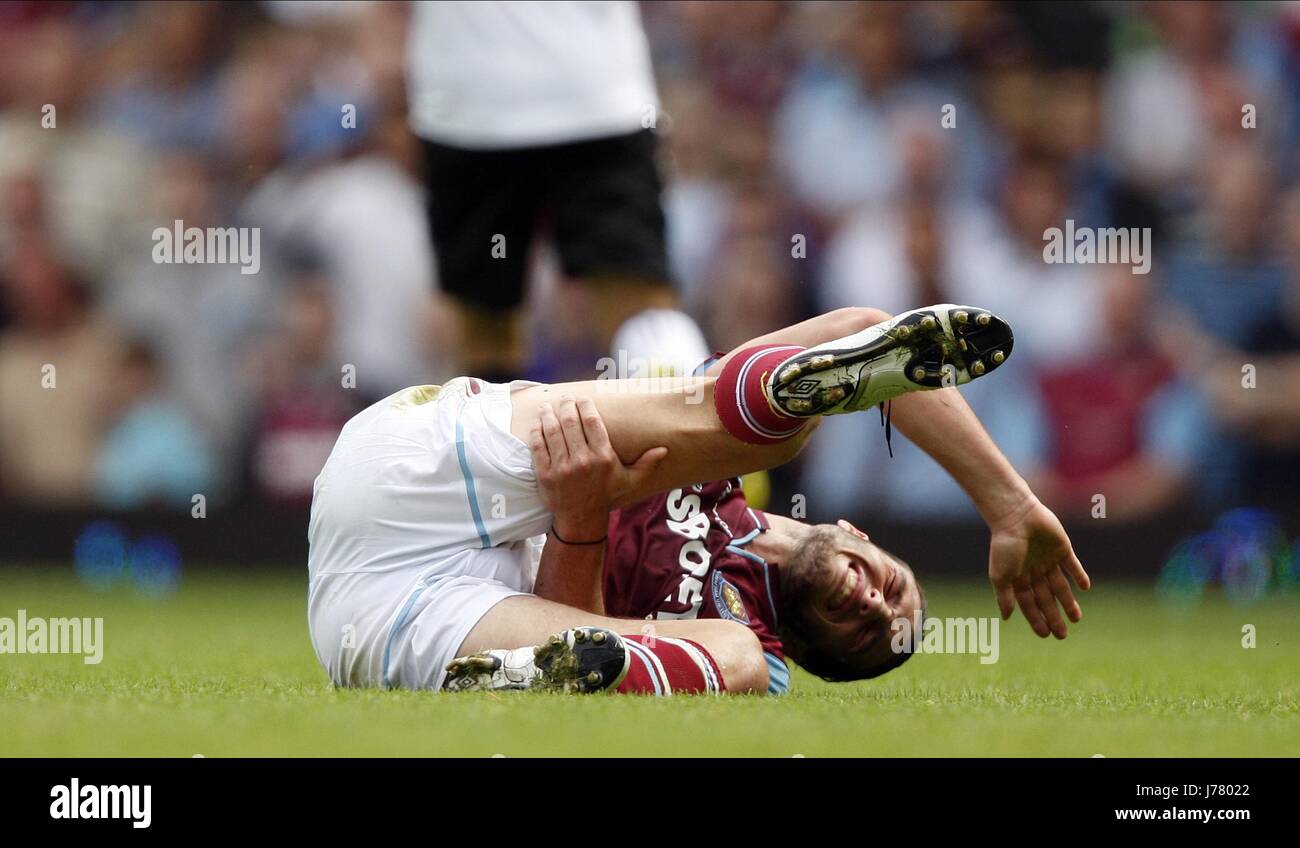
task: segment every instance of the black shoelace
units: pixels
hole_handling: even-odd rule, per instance
[[[890,458],[893,458],[892,447],[892,400],[887,400],[879,404],[882,425],[885,431],[885,438]]]

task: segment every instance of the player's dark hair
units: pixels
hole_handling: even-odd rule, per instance
[[[851,658],[829,653],[815,647],[802,636],[802,616],[797,610],[789,610],[783,618],[778,635],[788,656],[804,669],[829,682],[849,682],[871,679],[881,676],[899,667],[914,655],[912,650],[893,652],[886,659],[867,665],[853,662]],[[917,587],[920,594],[920,628],[913,635],[913,640],[921,638],[927,609],[927,602],[923,589],[918,582]]]

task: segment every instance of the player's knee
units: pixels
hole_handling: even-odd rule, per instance
[[[734,621],[718,620],[712,623],[705,644],[722,674],[727,690],[734,693],[755,692],[762,693],[768,689],[768,671],[761,644],[754,632],[748,627]]]

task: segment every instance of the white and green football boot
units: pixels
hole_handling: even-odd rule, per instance
[[[607,629],[595,627],[577,627],[552,636],[542,645],[508,649],[494,649],[455,659],[447,667],[444,688],[452,691],[533,689],[571,693],[591,693],[615,687],[625,678],[630,665],[630,656],[620,636]]]
[[[766,387],[769,398],[777,409],[795,418],[863,411],[904,393],[965,384],[998,368],[1012,352],[1013,334],[1009,325],[986,309],[952,304],[939,304],[905,312],[849,336],[811,347],[791,357],[773,370]]]

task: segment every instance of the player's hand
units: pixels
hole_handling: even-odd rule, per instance
[[[1071,590],[1070,579],[1082,590],[1090,589],[1090,580],[1073,550],[1070,540],[1057,517],[1034,497],[1015,515],[993,527],[990,546],[989,575],[1003,619],[1009,618],[1018,604],[1034,632],[1044,638],[1050,634],[1061,640],[1067,636],[1068,628],[1062,610],[1071,622],[1078,622],[1083,614]]]
[[[564,537],[579,540],[597,539],[605,535],[611,506],[640,485],[656,468],[669,451],[665,446],[646,450],[632,465],[625,465],[612,447],[607,431],[594,403],[589,399],[563,396],[556,407],[546,402],[541,405],[538,420],[531,429],[529,443],[543,503],[554,513],[556,530]]]

